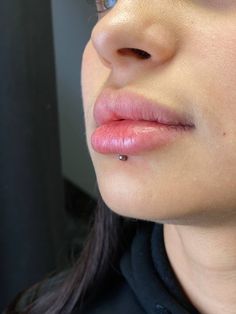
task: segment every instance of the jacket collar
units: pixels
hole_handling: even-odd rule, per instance
[[[163,225],[149,222],[143,222],[138,226],[136,234],[133,239],[130,249],[126,251],[121,260],[120,265],[121,271],[127,282],[134,293],[139,303],[147,314],[167,313],[176,314],[195,314],[199,313],[189,302],[185,296],[178,282],[170,265],[165,249],[163,235]]]

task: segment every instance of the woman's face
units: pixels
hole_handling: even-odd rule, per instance
[[[236,222],[236,0],[193,0],[189,1],[179,0],[173,1],[119,0],[109,2],[114,4],[109,10],[101,14],[92,32],[91,37],[84,51],[82,66],[82,90],[88,148],[94,165],[100,192],[107,206],[120,215],[141,219],[166,223],[194,224]],[[97,127],[93,112],[96,99],[104,90],[114,94],[118,92],[132,92],[143,96],[191,118],[195,127],[163,145],[154,147],[148,150],[140,150],[128,156],[128,161],[120,161],[117,152],[100,152],[92,147],[91,137]],[[149,54],[150,58],[140,58],[134,50],[124,48],[137,48]]]

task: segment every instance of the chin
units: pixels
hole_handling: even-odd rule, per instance
[[[201,226],[208,225],[212,222],[217,223],[213,220],[217,210],[219,214],[218,217],[220,217],[221,210],[216,208],[210,210],[210,208],[204,204],[204,195],[191,195],[188,198],[188,190],[187,192],[184,186],[182,191],[181,189],[181,185],[169,185],[169,189],[165,189],[163,182],[159,184],[153,185],[144,178],[141,182],[137,177],[124,177],[121,172],[116,175],[101,175],[100,172],[97,176],[98,187],[103,200],[110,210],[119,215],[124,217],[159,223],[165,224]]]
[[[103,200],[110,210],[121,216],[131,218],[148,221],[163,223],[177,223],[181,216],[181,212],[177,206],[173,206],[173,199],[170,199],[168,194],[168,199],[166,200],[164,195],[158,199],[158,193],[153,196],[153,189],[145,189],[145,184],[141,186],[137,184],[129,182],[121,183],[124,182],[121,177],[117,176],[110,179],[107,176],[106,178],[97,176],[98,181],[98,185],[101,196]]]

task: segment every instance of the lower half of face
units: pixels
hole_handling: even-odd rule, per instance
[[[193,114],[195,127],[189,131],[185,132],[169,143],[161,147],[157,147],[147,151],[129,155],[127,161],[120,161],[117,154],[105,154],[99,153],[92,148],[91,137],[96,128],[93,113],[94,102],[106,83],[109,79],[110,71],[100,61],[90,41],[84,50],[82,76],[82,85],[87,142],[91,158],[94,166],[101,195],[108,207],[113,211],[123,216],[164,223],[191,224],[221,224],[225,221],[235,223],[236,219],[236,93],[233,89],[236,85],[236,68],[233,73],[230,69],[230,63],[217,66],[214,59],[208,61],[208,72],[205,71],[206,61],[191,62],[192,67],[185,67],[186,58],[180,59],[171,76],[161,79],[158,75],[155,81],[155,76],[146,77],[145,86],[143,79],[139,81],[133,81],[127,88],[137,92],[141,89],[149,95],[159,97],[158,90],[172,96],[173,101],[177,104],[186,105],[186,110],[190,110]],[[152,88],[156,83],[156,88]]]

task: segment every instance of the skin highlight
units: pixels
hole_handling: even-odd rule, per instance
[[[164,236],[167,253],[174,271],[188,298],[199,311],[205,314],[236,313],[236,154],[236,2],[208,0],[204,1],[150,1],[148,6],[146,0],[118,0],[114,7],[101,15],[92,32],[91,37],[85,48],[82,63],[82,91],[87,141],[90,154],[96,173],[99,189],[105,203],[115,212],[121,215],[156,222],[164,223]],[[126,162],[122,162],[113,154],[99,154],[91,148],[90,138],[96,126],[93,116],[94,103],[101,91],[106,88],[119,89],[136,92],[179,111],[190,113],[194,118],[195,127],[194,131],[161,149],[130,156]],[[150,54],[150,59],[139,59],[135,53],[128,48],[140,49]]]

